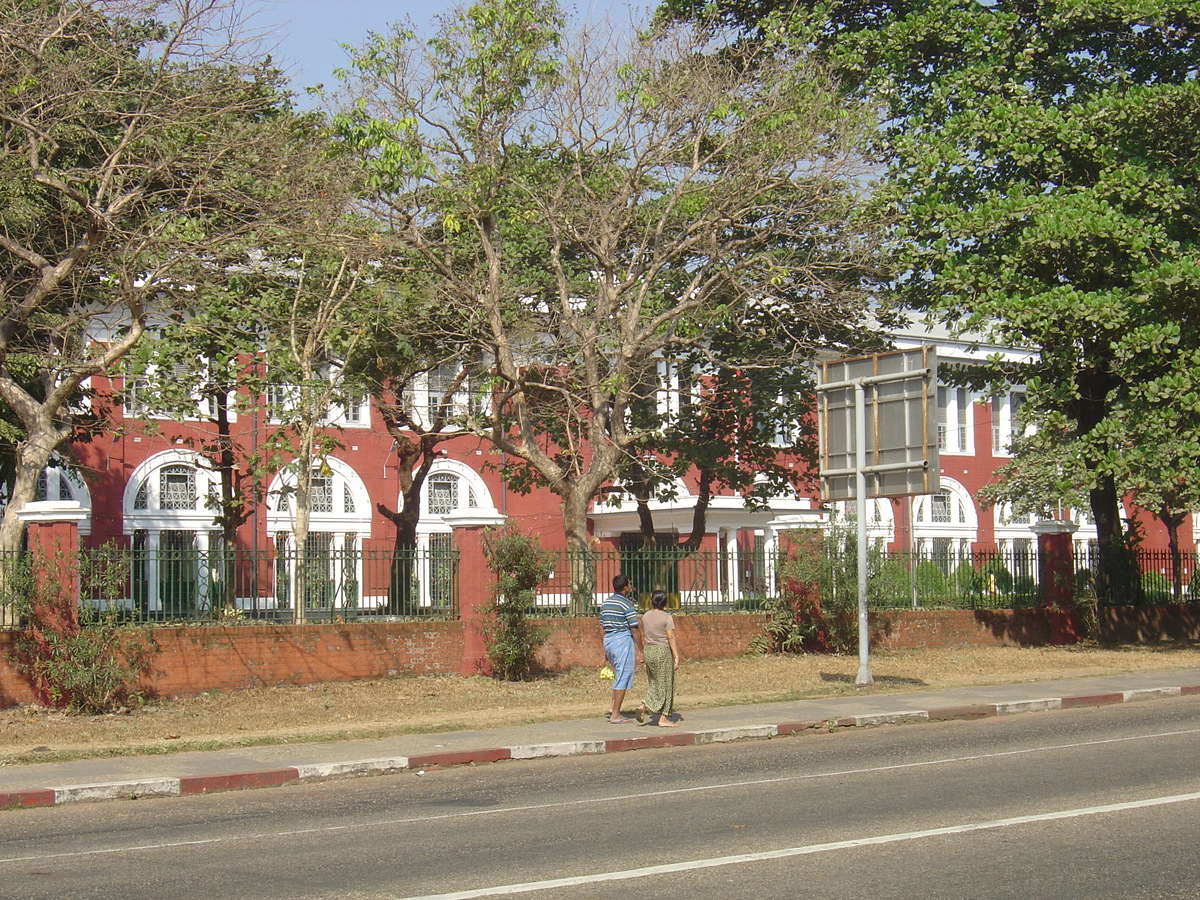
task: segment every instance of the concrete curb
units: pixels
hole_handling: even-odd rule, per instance
[[[1084,708],[1200,694],[1200,684],[1158,687],[1005,702],[958,705],[826,719],[753,724],[692,731],[682,730],[592,741],[584,740],[436,752],[419,755],[265,768],[259,770],[62,785],[0,792],[0,809],[33,808],[82,802],[190,795],[340,779],[518,759],[537,759],[718,743],[833,731],[846,728],[873,727],[984,718],[1035,712]]]

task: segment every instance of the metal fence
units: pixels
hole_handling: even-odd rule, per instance
[[[1041,604],[1043,596],[1038,555],[1033,551],[981,552],[954,555],[871,553],[868,588],[870,605],[880,608],[961,608],[972,609],[1027,608]],[[1133,554],[1134,570],[1127,579],[1110,578],[1110,591],[1104,602],[1108,605],[1185,603],[1200,600],[1200,581],[1192,592],[1191,588],[1197,565],[1197,553],[1182,553],[1178,560],[1180,579],[1176,590],[1173,556],[1166,550],[1142,550]],[[1077,545],[1074,552],[1073,579],[1076,597],[1089,596],[1100,569],[1098,552],[1094,545]],[[856,575],[853,561],[848,561],[849,575]]]
[[[1035,607],[1040,601],[1037,558],[1033,553],[975,552],[950,556],[872,552],[869,556],[868,583],[868,602],[872,607],[882,609],[1016,609]],[[827,563],[823,566],[826,595],[843,595],[850,589],[857,597],[857,564],[855,560],[844,560],[841,565]]]
[[[279,623],[458,617],[459,575],[458,553],[449,541],[406,552],[311,545],[307,551],[265,550],[134,549],[108,545],[79,551],[77,559],[55,561],[54,583],[76,580],[81,598],[91,609],[108,609],[130,622],[273,621]],[[536,616],[593,616],[618,571],[630,575],[639,607],[647,607],[652,590],[664,590],[670,609],[695,613],[753,611],[784,591],[789,578],[818,583],[823,603],[857,599],[857,571],[855,554],[830,555],[798,562],[757,549],[693,552],[638,548],[581,555],[555,552],[552,574],[536,595]],[[1042,599],[1037,552],[980,552],[963,555],[917,555],[872,551],[869,555],[868,600],[877,609],[1005,609],[1037,607]],[[1173,561],[1165,550],[1137,553],[1137,591],[1115,592],[1112,604],[1192,602],[1200,599],[1200,583],[1191,591],[1197,564],[1196,553],[1182,555],[1180,592],[1173,591]],[[37,583],[27,555],[0,557],[0,603],[19,610]],[[1076,592],[1085,591],[1098,566],[1094,548],[1079,547],[1075,559]]]
[[[690,553],[674,549],[644,550],[639,548],[583,554],[563,552],[553,554],[555,562],[551,577],[539,590],[536,601],[537,613],[544,616],[565,615],[594,615],[599,603],[610,594],[613,576],[622,572],[630,577],[634,590],[634,599],[641,608],[647,607],[653,590],[663,590],[667,595],[669,608],[682,611],[709,612],[757,609],[773,587],[774,562],[761,552],[751,559],[740,559],[738,554],[710,551]]]
[[[75,571],[54,573],[56,582],[77,578],[80,599],[91,608],[113,610],[129,621],[229,621],[320,622],[374,618],[456,618],[458,613],[458,555],[453,546],[398,552],[357,548],[348,551],[316,545],[300,552],[272,549],[263,551],[179,548],[133,549],[108,545],[79,551],[76,561],[57,562]],[[36,578],[26,557],[10,557],[0,562],[0,586],[10,604],[33,591]]]

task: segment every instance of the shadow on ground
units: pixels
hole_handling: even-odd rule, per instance
[[[901,686],[911,686],[920,687],[927,686],[927,682],[917,678],[883,675],[885,676],[873,676],[873,683]],[[821,672],[820,677],[823,682],[854,684],[857,676],[848,674]]]

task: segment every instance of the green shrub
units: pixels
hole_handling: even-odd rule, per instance
[[[915,568],[914,577],[916,582],[918,599],[923,606],[941,605],[946,602],[949,596],[945,575],[934,561],[924,560],[919,562]]]
[[[151,654],[156,649],[148,629],[121,625],[122,611],[109,604],[79,603],[74,593],[60,586],[78,583],[79,562],[62,554],[52,561],[39,564],[53,568],[53,577],[44,577],[36,568],[18,576],[25,584],[21,592],[8,591],[9,601],[25,627],[16,642],[15,665],[30,676],[37,691],[49,703],[79,714],[102,714],[141,700],[136,682],[149,668]]]
[[[483,610],[490,620],[483,632],[488,660],[495,677],[505,680],[523,680],[535,671],[535,655],[549,634],[549,629],[536,627],[530,620],[535,604],[537,587],[548,579],[554,567],[556,555],[542,550],[535,539],[507,528],[486,531],[483,540],[483,549],[489,569],[495,577],[492,600]]]
[[[762,609],[770,614],[764,633],[751,642],[750,653],[784,652],[847,652],[857,647],[858,600],[857,595],[857,556],[852,550],[854,538],[842,529],[832,528],[825,533],[801,532],[792,535],[793,555],[781,564],[779,576],[783,588],[779,597],[766,599]]]
[[[871,607],[890,608],[906,608],[911,606],[913,600],[912,587],[913,581],[907,564],[904,559],[893,557],[878,553],[872,553],[869,558],[868,596]]]
[[[1155,572],[1146,572],[1141,577],[1141,584],[1146,603],[1152,605],[1173,603],[1172,582],[1168,576]]]

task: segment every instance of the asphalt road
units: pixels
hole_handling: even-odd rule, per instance
[[[891,898],[1089,898],[1200,898],[1200,696],[1145,703],[905,727],[850,729],[826,735],[460,768],[240,793],[13,811],[0,815],[0,898],[20,898],[174,898],[373,898],[516,896],[540,898]]]

